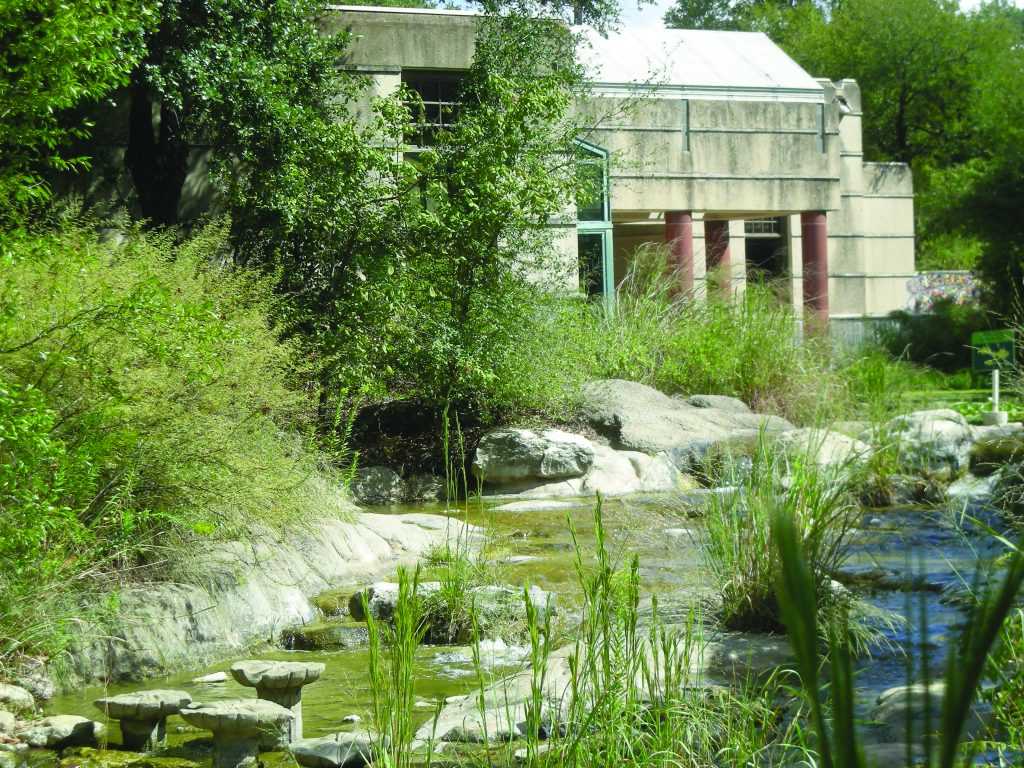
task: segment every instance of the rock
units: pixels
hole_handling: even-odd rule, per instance
[[[290,750],[298,764],[312,768],[355,768],[371,764],[373,755],[372,738],[368,732],[342,732],[327,737],[302,740],[291,745]]]
[[[12,753],[4,752],[0,752],[0,768],[15,768],[19,764],[19,760]]]
[[[317,662],[258,661],[241,661],[232,665],[231,674],[239,684],[255,688],[259,699],[275,703],[290,711],[294,717],[281,723],[279,737],[276,742],[270,741],[272,746],[285,746],[302,738],[302,714],[301,691],[304,686],[319,680],[325,669],[325,664]]]
[[[465,595],[461,595],[456,605],[436,601],[443,598],[442,584],[438,582],[424,582],[419,584],[418,594],[424,601],[429,623],[425,641],[435,643],[468,642],[471,629],[468,608],[474,606],[478,630],[486,637],[509,634],[515,635],[526,630],[526,613],[522,588],[496,585],[486,585],[468,589]],[[350,612],[354,619],[365,620],[366,613],[363,609],[364,596],[371,616],[378,621],[389,621],[394,616],[398,600],[398,584],[389,582],[378,582],[355,594],[350,604]],[[548,610],[554,613],[554,595],[532,585],[529,589],[530,598],[537,610],[538,619],[542,622]]]
[[[318,594],[309,599],[311,603],[324,617],[338,617],[346,615],[349,601],[353,590],[346,588],[328,590]]]
[[[445,479],[434,475],[422,474],[417,474],[409,477],[406,481],[404,500],[410,502],[435,501],[444,497],[446,488]]]
[[[962,415],[950,409],[919,411],[897,417],[884,424],[877,432],[870,430],[861,435],[861,439],[877,446],[895,442],[901,464],[922,474],[948,481],[955,479],[966,470],[974,440],[970,425]]]
[[[197,658],[237,658],[255,642],[278,636],[284,627],[311,623],[319,617],[307,597],[343,584],[368,583],[394,572],[397,565],[413,563],[427,552],[475,536],[473,527],[439,514],[381,514],[356,510],[343,496],[311,499],[311,503],[345,517],[329,516],[273,533],[254,526],[247,542],[217,541],[195,551],[195,561],[183,563],[181,567],[197,574],[197,583],[148,582],[120,587],[118,623],[109,636],[79,641],[70,653],[67,668],[67,684],[82,687],[91,682],[136,680],[163,674],[172,669],[194,664]]]
[[[781,667],[795,667],[795,659],[789,640],[784,636],[764,635],[755,633],[737,632],[723,633],[713,642],[708,643],[703,655],[707,671],[714,677],[718,677],[727,682],[748,682],[752,679],[766,680]]]
[[[198,684],[213,684],[226,682],[227,678],[227,673],[220,671],[192,679],[191,683]]]
[[[149,751],[166,740],[166,720],[168,716],[178,713],[182,707],[191,703],[191,696],[183,691],[171,690],[149,690],[136,693],[124,694],[97,699],[92,703],[108,717],[120,721],[123,744],[129,750],[139,752]]]
[[[1018,464],[1024,460],[1024,434],[1016,430],[1009,430],[1005,427],[974,428],[975,439],[970,455],[970,471],[977,476],[987,476],[1010,464]]]
[[[965,475],[948,486],[946,490],[946,496],[949,501],[959,507],[968,506],[986,505],[993,501],[1000,478],[1000,473],[994,473],[981,478],[970,474]]]
[[[353,594],[349,603],[349,614],[355,621],[365,621],[367,612],[364,608],[364,600],[369,613],[377,621],[387,621],[392,618],[398,602],[399,592],[399,584],[392,582],[377,582]],[[441,589],[441,582],[419,582],[416,594],[421,598],[427,598]]]
[[[590,441],[581,436],[553,429],[544,431],[539,434],[527,429],[500,429],[485,434],[478,444],[472,466],[472,474],[491,484],[505,484],[527,480],[555,480],[582,477],[592,465],[594,458],[594,447]]]
[[[793,429],[790,423],[778,417],[761,415],[739,410],[736,406],[716,407],[715,401],[707,398],[707,407],[697,407],[689,402],[672,398],[642,384],[620,380],[593,381],[584,386],[581,413],[595,428],[611,441],[614,448],[652,454],[667,451],[676,467],[683,471],[692,466],[692,462],[706,452],[708,445],[739,432],[756,432],[763,427],[768,433]]]
[[[19,740],[32,747],[43,747],[58,750],[73,746],[95,746],[104,737],[106,730],[103,725],[83,717],[71,715],[55,715],[35,721],[24,723],[16,735]]]
[[[0,683],[0,706],[16,714],[25,713],[30,713],[35,711],[35,701],[32,695],[28,691],[21,687],[5,683]]]
[[[11,734],[15,731],[16,722],[16,718],[14,714],[5,710],[0,710],[0,735]]]
[[[930,719],[931,731],[936,732],[940,724],[942,700],[945,692],[945,684],[941,681],[935,681],[927,685],[920,683],[896,686],[880,693],[875,705],[868,714],[868,720],[881,726],[885,735],[893,741],[908,741],[919,744],[923,739],[926,720]],[[975,708],[969,715],[965,733],[967,739],[973,739],[983,728],[986,723]]]
[[[400,502],[405,498],[407,491],[405,482],[394,470],[381,466],[358,467],[350,484],[350,490],[354,498],[359,502],[365,504],[392,504]]]
[[[287,650],[307,650],[311,651],[328,650],[345,650],[365,647],[368,643],[368,633],[366,627],[355,625],[347,620],[343,622],[331,621],[320,621],[305,625],[290,627],[282,632],[282,645]]]
[[[272,702],[258,699],[254,700],[221,701],[206,703],[196,703],[182,709],[180,715],[188,724],[211,731],[213,735],[213,768],[247,768],[257,763],[261,736],[280,733],[280,727],[294,718],[293,712]]]
[[[343,724],[357,724],[362,721],[362,717],[355,714],[345,716],[339,721]]]
[[[786,432],[777,436],[774,442],[788,457],[809,457],[820,467],[846,467],[865,464],[871,455],[871,446],[856,439],[834,431],[805,428]]]

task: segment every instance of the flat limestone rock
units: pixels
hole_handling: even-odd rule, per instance
[[[183,707],[191,703],[191,697],[187,692],[176,690],[151,690],[135,693],[122,694],[98,699],[93,702],[95,706],[112,718],[117,719],[156,720],[175,714]]]
[[[779,417],[753,413],[740,409],[736,403],[722,401],[706,396],[688,401],[672,398],[646,385],[623,380],[601,380],[590,382],[584,386],[581,412],[591,425],[611,441],[613,448],[652,454],[667,451],[677,467],[683,471],[695,457],[700,457],[710,443],[738,434],[756,433],[763,428],[767,433],[793,430],[793,425]]]
[[[290,749],[297,762],[301,765],[311,768],[356,768],[370,764],[372,757],[372,741],[369,732],[343,732],[320,738],[303,739],[293,743]]]
[[[182,709],[179,714],[188,724],[219,734],[256,734],[263,731],[269,731],[294,718],[293,713],[278,704],[260,699],[254,700],[232,700],[203,703],[194,703]]]
[[[316,662],[245,661],[232,664],[231,671],[232,675],[237,682],[245,686],[268,689],[298,688],[318,680],[323,673],[326,665]]]

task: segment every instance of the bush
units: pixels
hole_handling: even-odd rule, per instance
[[[935,303],[931,312],[924,314],[916,314],[901,310],[890,313],[892,324],[882,328],[878,331],[880,343],[895,357],[902,357],[911,362],[925,364],[942,371],[952,372],[971,367],[970,337],[973,332],[992,328],[992,317],[979,307],[959,305],[949,300],[940,300]]]
[[[63,223],[51,231],[9,232],[0,256],[0,563],[0,652],[33,650],[33,635],[43,647],[57,634],[38,629],[51,618],[59,623],[62,610],[43,608],[45,594],[64,602],[70,585],[86,588],[108,574],[136,567],[135,576],[155,578],[167,572],[181,546],[199,537],[244,535],[252,525],[292,522],[309,512],[324,485],[315,481],[316,458],[293,433],[307,428],[307,397],[288,387],[293,350],[279,343],[267,321],[271,298],[266,283],[215,266],[223,259],[224,228],[212,227],[177,245],[171,236],[130,232],[123,243],[102,242],[85,230]]]

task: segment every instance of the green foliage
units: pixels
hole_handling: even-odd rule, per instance
[[[162,561],[175,547],[200,537],[244,535],[251,526],[296,521],[325,495],[317,481],[315,456],[281,430],[304,430],[309,414],[304,396],[288,388],[294,349],[279,343],[266,321],[272,306],[267,282],[214,266],[226,248],[224,227],[212,227],[177,245],[172,238],[129,231],[122,244],[102,241],[72,224],[57,224],[47,232],[10,231],[4,241],[0,290],[0,472],[0,638],[11,644],[25,641],[16,604],[30,605],[55,584],[89,586],[115,570],[139,567],[138,577],[157,577],[170,567]]]
[[[984,309],[973,305],[959,305],[949,300],[937,301],[930,312],[921,314],[898,310],[889,314],[891,322],[878,330],[878,340],[894,357],[903,358],[914,363],[925,364],[942,371],[951,373],[971,366],[971,334],[976,331],[987,330],[993,327],[993,319]]]
[[[919,265],[929,268],[978,268],[987,285],[987,306],[1005,315],[1016,311],[1023,274],[1021,247],[1021,152],[1024,99],[1017,85],[1024,62],[1024,34],[1018,8],[997,0],[965,13],[953,0],[850,0],[828,4],[797,3],[790,9],[767,3],[749,18],[749,26],[766,32],[814,76],[857,79],[861,89],[865,154],[868,160],[893,160],[911,163],[915,180]]]
[[[138,0],[77,0],[71,3],[54,0],[5,0],[0,7],[0,106],[0,218],[22,211],[28,203],[46,198],[50,190],[42,175],[48,170],[66,171],[88,166],[87,157],[66,155],[68,141],[88,134],[89,123],[78,116],[62,115],[64,111],[98,101],[114,88],[127,82],[128,75],[143,53],[142,33],[154,14],[149,3]]]
[[[831,405],[827,394],[842,383],[831,371],[827,351],[814,344],[799,344],[796,340],[796,320],[790,308],[779,303],[767,288],[752,285],[734,299],[696,299],[675,294],[673,277],[665,271],[665,249],[654,248],[638,253],[625,280],[619,285],[617,310],[611,315],[595,304],[562,300],[536,304],[535,312],[518,339],[507,375],[518,384],[503,391],[521,390],[521,407],[553,413],[565,413],[584,381],[602,378],[621,378],[645,383],[669,394],[718,394],[736,396],[759,411],[777,413],[800,422],[813,423],[822,408]]]

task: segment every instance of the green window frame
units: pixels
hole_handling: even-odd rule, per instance
[[[607,310],[614,311],[615,290],[612,223],[608,166],[608,151],[584,140],[577,140],[576,152],[580,172],[588,176],[594,188],[576,201],[577,213],[577,249],[580,273],[580,292],[589,297],[601,297]]]

